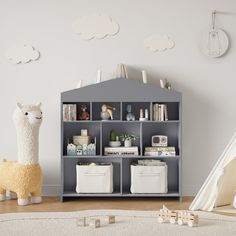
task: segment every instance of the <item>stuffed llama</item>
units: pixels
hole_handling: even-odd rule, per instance
[[[34,105],[23,105],[17,102],[17,107],[13,115],[13,119],[16,127],[17,132],[18,154],[18,161],[8,161],[4,160],[0,165],[0,201],[4,201],[6,198],[6,189],[17,194],[18,201],[18,205],[27,205],[28,201],[29,193],[31,196],[31,203],[40,203],[42,200],[41,196],[42,174],[40,166],[38,162],[38,147],[39,129],[42,122],[42,113],[40,107],[41,103]]]

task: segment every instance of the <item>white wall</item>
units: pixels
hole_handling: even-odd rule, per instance
[[[103,70],[103,81],[110,78],[118,63],[122,62],[128,65],[129,76],[134,79],[141,79],[140,69],[147,69],[149,76],[149,81],[158,84],[158,79],[166,77],[171,81],[176,89],[183,92],[183,188],[186,195],[195,194],[219,156],[227,142],[236,129],[236,94],[235,90],[236,82],[235,76],[236,50],[235,46],[236,34],[236,0],[182,0],[176,1],[172,0],[121,0],[117,1],[105,0],[96,1],[88,0],[46,0],[37,1],[23,0],[0,0],[0,79],[1,83],[0,92],[1,121],[0,126],[0,156],[16,160],[17,154],[15,129],[11,117],[17,101],[25,103],[33,103],[39,101],[43,102],[44,122],[41,129],[40,140],[40,160],[44,173],[44,189],[47,194],[58,192],[60,177],[60,125],[59,112],[60,92],[74,88],[80,78],[84,80],[86,85],[95,81],[97,68]],[[76,17],[93,13],[104,13],[112,16],[120,25],[120,33],[114,37],[102,40],[85,41],[71,31],[71,24]],[[231,48],[227,55],[220,59],[209,59],[200,54],[198,47],[200,33],[210,25],[210,12],[215,9],[226,13],[217,16],[217,24],[229,33],[231,40]],[[41,52],[42,56],[39,61],[23,65],[13,65],[7,62],[4,56],[4,52],[9,46],[26,42],[33,45]],[[163,53],[152,53],[143,46],[143,39],[154,33],[162,33],[167,34],[175,40],[176,48]]]

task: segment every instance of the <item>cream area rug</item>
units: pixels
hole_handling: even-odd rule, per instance
[[[113,210],[87,210],[89,211],[71,212],[39,213],[18,213],[0,214],[0,235],[3,236],[47,236],[54,236],[52,235],[61,236],[67,235],[72,236],[135,236],[193,236],[197,235],[202,236],[236,236],[236,217],[230,217],[209,213],[199,212],[199,227],[193,227],[174,225],[166,223],[162,224],[157,222],[157,213],[154,211],[135,211]],[[100,218],[101,222],[101,228],[81,227],[77,226],[77,217],[93,217]],[[116,219],[116,224],[108,224],[105,220],[105,215],[115,215]]]
[[[233,215],[236,215],[236,207],[235,209],[232,205],[229,205],[225,206],[218,207],[212,210],[215,212],[218,213],[229,213]]]

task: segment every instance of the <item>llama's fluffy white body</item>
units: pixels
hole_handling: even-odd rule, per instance
[[[42,120],[42,113],[40,108],[41,104],[33,105],[22,105],[18,103],[15,111],[13,115],[13,119],[16,127],[17,132],[18,154],[18,162],[12,162],[6,161],[0,164],[0,201],[5,199],[6,189],[17,193],[18,201],[18,205],[28,205],[28,195],[31,194],[32,198],[32,203],[37,203],[41,202],[41,194],[42,176],[41,169],[38,163],[38,146],[39,130]]]

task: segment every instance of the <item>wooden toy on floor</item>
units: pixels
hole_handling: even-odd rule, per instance
[[[100,219],[96,218],[91,218],[89,222],[89,226],[95,228],[99,228],[100,226]]]
[[[178,220],[178,213],[176,211],[172,211],[165,207],[165,205],[163,205],[163,207],[158,213],[158,222],[161,223],[168,222],[172,224],[175,224]]]
[[[81,218],[77,218],[77,226],[84,227],[86,226],[86,218],[84,217],[79,217]]]
[[[188,211],[180,211],[178,214],[178,224],[181,225],[188,224],[188,226],[193,227],[198,225],[198,215],[192,213]]]
[[[101,227],[101,219],[99,218],[82,217],[77,217],[79,218],[76,218],[76,222],[77,226],[82,227],[84,227],[89,226],[93,228],[97,228]],[[116,223],[115,218],[115,216],[113,215],[107,215],[109,216],[105,216],[105,222],[109,224],[114,224]],[[87,223],[88,221],[88,225]]]
[[[114,215],[110,215],[106,217],[106,222],[108,222],[110,224],[114,224],[115,222],[115,216]]]
[[[163,205],[163,207],[158,213],[158,222],[161,223],[168,222],[172,224],[179,223],[177,224],[182,225],[186,224],[191,227],[197,226],[198,224],[198,215],[195,214],[188,211],[172,211]]]

